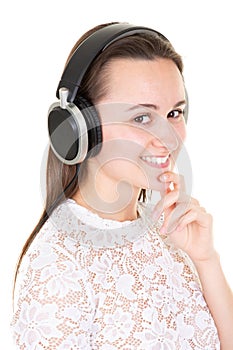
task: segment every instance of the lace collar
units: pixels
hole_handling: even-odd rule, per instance
[[[140,216],[138,219],[125,221],[122,222],[114,220],[101,218],[100,216],[79,205],[73,199],[68,199],[60,205],[51,215],[49,220],[56,228],[65,232],[72,238],[79,241],[81,245],[85,245],[101,248],[121,246],[126,244],[128,242],[132,242],[142,238],[149,229],[157,228],[161,226],[161,218],[157,223],[153,223],[151,216],[152,207],[149,206],[142,203],[138,203],[138,211]]]

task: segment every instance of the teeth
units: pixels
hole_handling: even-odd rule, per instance
[[[142,159],[147,162],[160,165],[165,163],[167,160],[169,156],[163,157],[158,157],[143,156]]]

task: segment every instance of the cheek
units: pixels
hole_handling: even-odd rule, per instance
[[[146,137],[140,131],[136,132],[134,130],[123,128],[115,128],[110,126],[103,128],[103,142],[101,150],[99,154],[95,158],[98,164],[98,168],[108,176],[110,176],[115,179],[123,179],[131,183],[135,181],[131,180],[135,177],[137,180],[145,177],[145,172],[143,168],[139,165],[139,158],[145,148]]]
[[[129,162],[132,164],[137,163],[138,159],[140,155],[143,151],[144,149],[143,145],[138,143],[138,142],[133,139],[128,139],[122,138],[118,137],[120,138],[110,139],[104,139],[103,144],[100,153],[95,157],[97,158],[99,163],[103,165],[113,161],[118,162],[122,161],[123,162]]]
[[[129,141],[133,141],[139,143],[143,142],[143,141],[145,137],[143,132],[144,131],[140,129],[140,127],[129,125],[128,124],[124,125],[123,123],[118,123],[120,124],[111,124],[103,126],[102,125],[103,141],[116,140]]]
[[[186,138],[186,125],[184,121],[181,122],[172,124],[171,125],[173,129],[173,134],[175,134],[176,141],[177,145],[176,144],[176,149],[174,149],[173,154],[176,155],[178,154],[182,147],[184,147],[184,143]]]
[[[111,125],[103,127],[103,141],[102,148],[100,154],[102,158],[111,159],[124,159],[135,160],[143,151],[145,147],[147,140],[145,136],[142,131],[132,127],[126,126],[118,126]]]
[[[186,137],[186,125],[184,120],[183,122],[178,125],[176,129],[176,132],[179,138],[181,143],[183,143],[185,141]]]
[[[174,128],[176,133],[179,145],[176,150],[172,153],[171,162],[171,168],[174,170],[177,166],[177,160],[180,154],[181,154],[184,152],[181,150],[185,149],[185,145],[184,144],[186,137],[187,133],[186,132],[186,126],[185,122],[180,123],[180,124],[175,126],[175,128]]]

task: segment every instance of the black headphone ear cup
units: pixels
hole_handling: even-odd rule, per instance
[[[86,122],[81,112],[75,104],[69,102],[63,109],[60,105],[60,103],[53,103],[49,109],[48,116],[48,128],[51,147],[57,158],[61,160],[65,164],[71,165],[76,164],[82,162],[85,158],[87,154],[88,150],[88,144],[87,127]]]
[[[58,158],[64,163],[70,165],[81,163],[85,159],[97,155],[101,148],[102,144],[102,132],[100,120],[97,111],[93,105],[83,97],[78,97],[74,103],[67,103],[63,109],[59,103],[55,103],[50,107],[48,117],[48,126],[50,142],[53,151]]]
[[[101,148],[102,144],[102,133],[101,122],[97,111],[95,107],[86,99],[84,97],[78,96],[75,100],[74,102],[81,112],[85,120],[87,128],[88,138],[88,147],[87,154],[86,158],[88,158],[96,156],[99,152]]]

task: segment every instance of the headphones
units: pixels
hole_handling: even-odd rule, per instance
[[[89,36],[88,38],[81,42],[71,57],[62,75],[61,79],[57,88],[56,95],[59,100],[51,105],[48,112],[48,129],[51,148],[59,160],[65,164],[70,165],[78,164],[90,157],[97,155],[101,148],[102,140],[102,136],[101,123],[97,112],[94,106],[88,101],[82,97],[75,98],[83,78],[89,67],[98,55],[114,42],[122,38],[130,36],[139,33],[148,33],[158,35],[168,42],[168,39],[160,33],[147,27],[135,26],[128,24],[117,23],[109,25],[98,30]]]

